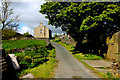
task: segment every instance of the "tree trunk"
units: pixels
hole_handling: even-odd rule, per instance
[[[2,21],[3,26],[2,24],[2,31],[4,29],[5,25],[4,21],[3,23]]]

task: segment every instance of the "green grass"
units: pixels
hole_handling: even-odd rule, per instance
[[[43,40],[4,40],[2,41],[3,45],[3,47],[6,51],[7,50],[18,48],[25,48],[29,47],[42,46],[46,46],[46,42]]]
[[[104,59],[100,56],[89,54],[77,53],[79,54],[73,54],[77,59],[90,60],[97,60]]]
[[[35,78],[51,78],[50,74],[52,74],[54,72],[55,64],[56,61],[55,58],[51,58],[47,63],[43,63],[43,64],[35,68],[29,70],[30,74],[31,72]]]
[[[66,48],[67,50],[71,51],[75,49],[73,45],[65,43],[59,42],[57,42]]]
[[[62,40],[58,39],[55,39],[54,42],[60,42]]]
[[[21,75],[22,76],[28,73],[32,73],[35,79],[36,78],[53,78],[54,74],[54,69],[56,65],[55,53],[55,49],[54,48],[51,50],[46,50],[49,52],[49,56],[46,58],[50,59],[45,63],[41,64],[37,67],[31,68],[32,69],[27,69],[22,71],[20,75],[19,73],[21,79]]]

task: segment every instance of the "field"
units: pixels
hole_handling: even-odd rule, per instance
[[[46,42],[43,40],[4,40],[2,41],[3,45],[3,49],[7,50],[19,48],[26,48],[30,47],[31,48],[37,46],[35,47],[42,46],[46,46]]]

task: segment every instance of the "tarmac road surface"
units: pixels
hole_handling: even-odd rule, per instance
[[[55,46],[56,52],[56,57],[59,61],[58,64],[58,68],[56,70],[55,74],[55,78],[98,78],[98,76],[93,73],[80,62],[71,55],[65,48],[58,44],[53,42],[50,42]]]

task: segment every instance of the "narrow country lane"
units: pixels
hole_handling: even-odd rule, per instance
[[[97,76],[92,73],[89,69],[85,68],[85,66],[80,62],[73,57],[65,48],[58,44],[53,42],[50,42],[55,46],[56,52],[56,57],[59,61],[58,65],[58,69],[56,70],[55,75],[56,75],[55,78],[99,78]]]

